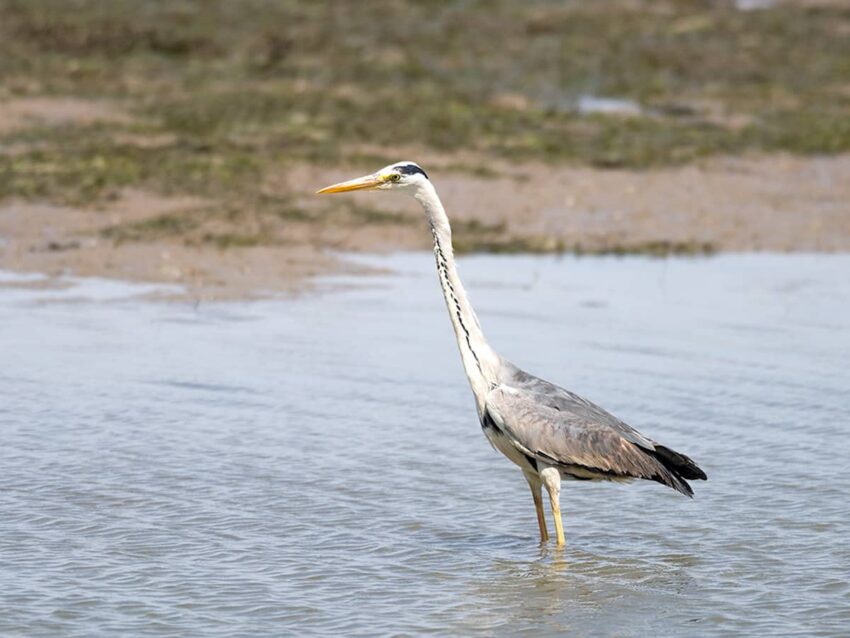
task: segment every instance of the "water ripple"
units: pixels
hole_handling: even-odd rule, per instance
[[[0,354],[6,364],[0,376],[0,635],[54,636],[177,635],[513,635],[842,636],[850,622],[850,551],[844,537],[848,518],[847,368],[850,282],[834,274],[850,270],[846,256],[736,256],[705,260],[473,258],[462,265],[493,344],[527,368],[599,400],[648,434],[695,456],[711,475],[692,502],[648,482],[629,486],[567,483],[561,496],[569,547],[539,546],[532,506],[520,474],[489,448],[481,435],[426,255],[409,255],[381,262],[407,274],[332,295],[312,295],[295,301],[189,306],[135,302],[114,283],[101,292],[92,281],[73,291],[0,291]],[[90,293],[91,303],[68,302]]]

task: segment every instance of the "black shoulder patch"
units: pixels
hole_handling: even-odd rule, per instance
[[[412,164],[402,165],[396,168],[400,173],[410,175],[419,173],[423,175],[427,180],[428,177],[424,170],[422,170],[419,166]]]
[[[481,418],[481,425],[482,429],[492,429],[499,432],[499,429],[487,411],[485,410]]]

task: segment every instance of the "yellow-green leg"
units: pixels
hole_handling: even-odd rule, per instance
[[[541,542],[547,542],[549,538],[548,531],[546,525],[542,501],[542,497],[541,493],[542,483],[540,479],[536,474],[524,473],[532,494],[536,512],[540,535]]]
[[[540,473],[540,477],[549,495],[551,508],[555,524],[557,541],[558,546],[565,546],[565,541],[559,500],[561,479],[560,472],[555,468],[550,467],[543,469]]]

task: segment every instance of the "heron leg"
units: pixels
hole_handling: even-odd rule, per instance
[[[561,480],[559,469],[552,467],[547,467],[540,472],[540,476],[545,487],[549,495],[551,507],[556,529],[557,544],[562,547],[565,543],[559,500]]]
[[[546,542],[549,538],[545,520],[541,493],[542,483],[538,475],[526,472],[524,472],[525,477],[529,485],[534,502],[540,534],[541,542]]]

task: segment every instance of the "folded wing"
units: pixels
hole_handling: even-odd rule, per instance
[[[506,434],[520,451],[542,463],[558,467],[565,474],[580,478],[617,480],[635,478],[657,481],[691,497],[693,493],[686,479],[706,479],[705,474],[687,457],[654,442],[593,403],[549,383],[522,372],[523,377],[516,377],[517,385],[501,385],[490,391],[486,398],[485,417]]]

